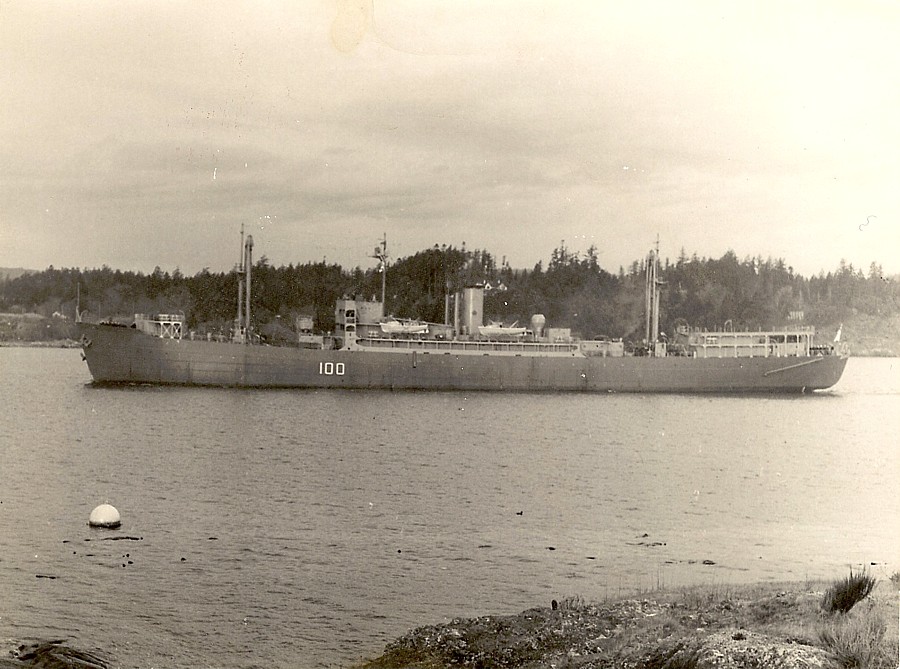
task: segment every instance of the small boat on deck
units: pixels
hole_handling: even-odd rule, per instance
[[[403,320],[389,317],[379,322],[379,326],[382,333],[390,335],[401,335],[424,334],[428,333],[428,324],[412,320]]]
[[[491,338],[522,337],[526,335],[528,331],[526,327],[517,327],[516,322],[509,326],[505,326],[501,323],[491,322],[490,324],[482,326],[478,326],[477,330],[482,337]]]

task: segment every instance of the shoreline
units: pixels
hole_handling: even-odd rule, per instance
[[[898,666],[898,634],[896,608],[900,575],[896,572],[887,580],[879,580],[870,594],[845,613],[828,612],[825,602],[842,580],[738,585],[719,584],[640,593],[628,598],[589,603],[576,596],[511,615],[453,619],[448,622],[420,627],[387,644],[381,656],[358,664],[356,669],[434,669],[457,666],[492,667],[547,667],[588,669],[685,667],[707,669],[771,666],[786,669],[816,667],[866,667],[870,669],[893,669]]]

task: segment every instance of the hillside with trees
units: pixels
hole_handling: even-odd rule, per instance
[[[857,354],[900,355],[900,281],[886,276],[874,261],[866,272],[842,261],[834,271],[804,278],[783,261],[753,257],[739,258],[731,250],[718,259],[689,256],[682,250],[676,260],[662,259],[661,330],[671,332],[680,322],[714,331],[728,325],[736,329],[766,329],[791,325],[812,325],[825,336],[843,323],[845,336]],[[443,323],[447,306],[445,296],[468,284],[485,284],[485,319],[526,325],[533,314],[544,314],[548,325],[569,328],[583,338],[610,336],[637,343],[643,336],[645,259],[612,273],[600,266],[595,246],[581,254],[561,245],[553,250],[545,267],[542,261],[530,269],[514,269],[487,251],[437,245],[389,264],[386,279],[386,314]],[[157,268],[150,274],[110,269],[51,268],[0,279],[0,341],[36,341],[74,338],[74,312],[79,301],[87,319],[129,322],[135,313],[184,312],[188,329],[201,333],[227,333],[235,318],[238,275],[234,272],[212,272],[205,268],[191,277]],[[349,270],[323,262],[274,267],[264,255],[252,268],[254,328],[270,340],[291,341],[293,324],[298,316],[311,316],[318,331],[326,332],[334,329],[334,302],[342,296],[379,299],[383,282],[379,268]]]

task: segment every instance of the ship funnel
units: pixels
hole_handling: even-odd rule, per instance
[[[539,338],[543,336],[543,330],[545,326],[546,320],[544,314],[534,314],[531,318],[530,322],[532,331],[535,337]]]
[[[462,324],[464,333],[472,335],[478,332],[478,327],[483,325],[484,293],[483,285],[467,286],[463,291],[463,303]]]

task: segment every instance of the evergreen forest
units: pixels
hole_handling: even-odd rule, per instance
[[[599,265],[595,246],[582,253],[570,251],[564,243],[531,269],[513,269],[489,252],[439,245],[389,263],[385,279],[386,314],[438,323],[445,321],[447,294],[476,283],[485,284],[485,320],[526,325],[533,314],[543,314],[549,327],[568,327],[581,338],[611,337],[639,343],[644,333],[645,258],[612,273]],[[683,250],[676,259],[662,258],[659,276],[662,282],[660,324],[662,332],[671,332],[680,323],[713,331],[727,326],[736,329],[767,329],[792,325],[812,325],[825,336],[847,322],[861,323],[857,331],[885,329],[889,343],[879,342],[874,353],[890,354],[896,343],[893,324],[900,320],[900,288],[896,277],[886,277],[876,262],[864,270],[842,261],[835,270],[808,277],[797,274],[785,261],[751,257],[739,258],[730,250],[718,259],[687,255]],[[53,267],[0,280],[0,341],[60,340],[74,337],[74,313],[79,302],[86,319],[129,322],[135,313],[184,312],[188,329],[200,333],[227,333],[235,318],[239,277],[236,272],[212,272],[206,268],[192,276],[156,269],[150,274],[110,269],[59,269]],[[297,317],[313,317],[315,330],[326,333],[334,328],[334,304],[338,298],[380,299],[383,277],[379,267],[347,269],[323,262],[274,267],[264,255],[252,267],[253,328],[269,341],[292,341]]]

